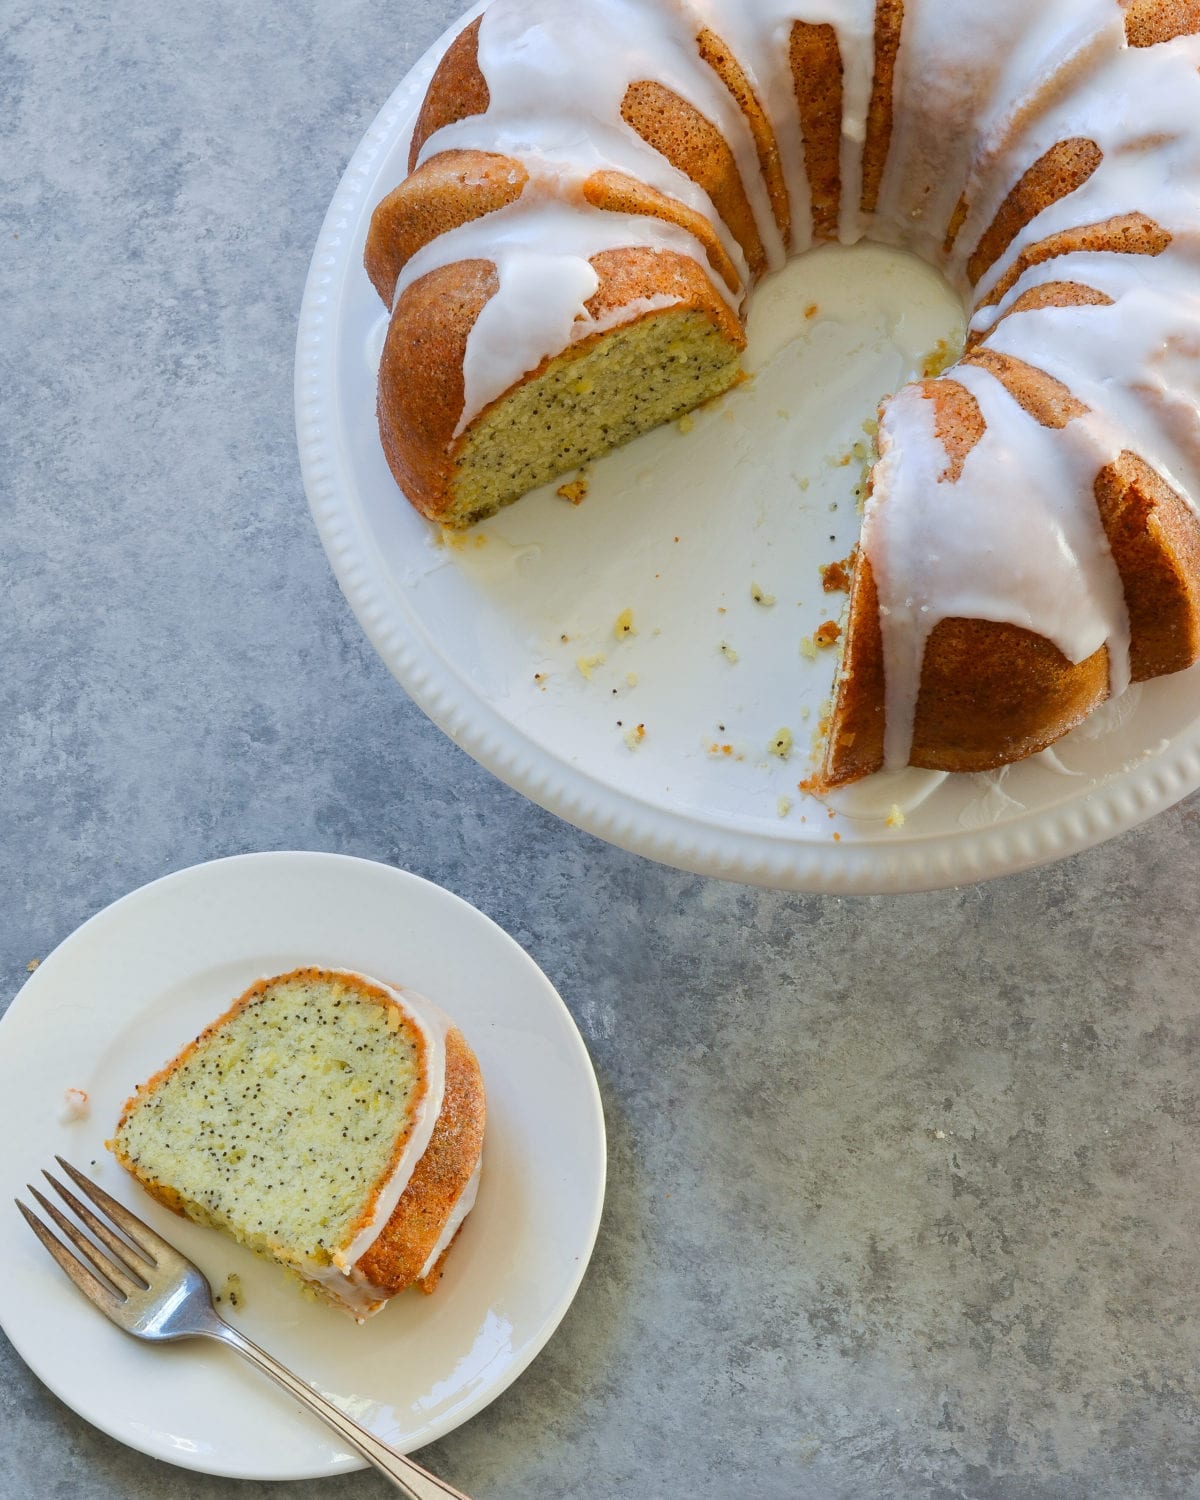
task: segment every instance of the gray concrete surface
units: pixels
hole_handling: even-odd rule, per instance
[[[344,851],[408,867],[456,890],[505,925],[548,971],[572,1006],[595,1056],[611,1128],[611,1196],[594,1266],[561,1331],[527,1375],[488,1411],[427,1453],[428,1461],[479,1500],[728,1500],[1179,1500],[1200,1495],[1196,1299],[1200,1285],[1198,803],[1068,864],[978,889],[892,900],[813,900],[724,886],[654,867],[576,832],[493,781],[428,724],[377,662],[336,588],[304,506],[294,449],[290,396],[294,325],[311,246],[344,162],[399,75],[454,14],[456,0],[260,0],[241,6],[10,2],[0,23],[1,310],[0,315],[0,1000],[19,989],[28,963],[122,892],[174,868],[238,850],[297,847]],[[283,1488],[190,1476],[124,1450],[76,1419],[0,1344],[0,1497],[358,1500],[391,1492],[368,1474]]]

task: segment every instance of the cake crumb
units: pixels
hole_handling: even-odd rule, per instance
[[[576,661],[576,667],[582,677],[586,680],[591,680],[594,669],[599,666],[604,664],[605,658],[602,653],[589,656],[579,656]]]
[[[785,761],[790,757],[794,744],[794,735],[790,728],[785,727],[778,730],[767,747],[769,754]]]
[[[558,487],[556,492],[558,496],[576,506],[581,505],[586,497],[589,489],[589,482],[585,473],[581,471],[574,481],[568,482]]]
[[[646,732],[644,724],[638,724],[625,732],[624,739],[627,746],[631,751],[637,749],[645,737]]]
[[[638,684],[639,679],[636,673],[631,672],[626,675],[626,683],[631,688],[635,688]]]
[[[789,815],[792,808],[792,802],[787,796],[780,796],[778,800],[777,807],[778,816],[782,819]]]
[[[64,1124],[77,1122],[86,1119],[90,1112],[90,1102],[88,1092],[76,1087],[69,1087],[64,1091],[63,1104],[59,1116],[59,1122]]]
[[[817,316],[819,312],[819,305],[815,303],[808,304],[804,311],[805,320],[811,320]]]
[[[216,1303],[227,1302],[231,1308],[236,1309],[245,1306],[245,1294],[240,1276],[236,1273],[230,1273],[226,1278],[221,1291],[216,1297]]]
[[[27,962],[26,968],[27,972],[32,973],[39,967],[41,961],[38,958],[34,958]]]
[[[633,612],[631,608],[625,608],[617,618],[613,627],[613,634],[616,639],[623,640],[638,634],[633,621]]]
[[[921,369],[923,377],[928,379],[937,377],[945,372],[955,361],[955,355],[947,340],[941,339],[923,359]]]
[[[806,636],[801,639],[799,648],[801,656],[808,660],[815,660],[817,655],[817,650],[812,636]]]
[[[739,656],[736,650],[730,646],[726,642],[722,642],[720,646],[720,653],[724,656],[726,660],[732,664],[736,664],[739,660]]]
[[[906,819],[905,814],[899,805],[893,804],[886,819],[886,826],[893,829],[900,829],[905,825]]]
[[[811,481],[808,477],[801,477],[798,481],[798,486],[801,492],[805,492],[809,489]]]
[[[774,606],[776,602],[776,596],[765,593],[757,582],[752,582],[750,589],[751,597],[754,602],[766,608]]]
[[[691,413],[687,413],[678,419],[676,424],[680,433],[686,435],[690,433],[694,430],[695,424],[694,418]]]
[[[813,639],[816,646],[826,648],[833,646],[841,637],[841,628],[836,622],[829,620],[820,625],[814,633]]]
[[[850,569],[850,558],[820,566],[823,590],[827,593],[840,592],[847,592],[850,587],[851,578]]]

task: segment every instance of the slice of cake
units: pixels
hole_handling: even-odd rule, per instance
[[[449,1247],[474,1203],[480,1171],[486,1105],[478,1062],[461,1033],[426,999],[352,972],[305,968],[256,983],[126,1102],[110,1150],[149,1193],[180,1215],[225,1231],[257,1253],[283,1264],[360,1320],[412,1284],[429,1294],[437,1285]]]

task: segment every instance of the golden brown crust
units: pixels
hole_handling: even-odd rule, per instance
[[[847,621],[843,656],[818,784],[824,790],[851,783],[880,770],[884,761],[885,689],[882,636],[877,589],[869,560],[860,549],[855,562]]]
[[[170,1211],[183,1218],[190,1218],[186,1202],[176,1190],[154,1179],[150,1178],[131,1161],[117,1141],[110,1141],[105,1144],[112,1150],[120,1165],[135,1178],[146,1193]]]
[[[644,140],[707,192],[721,218],[742,248],[754,277],[762,274],[767,265],[766,251],[731,148],[717,127],[688,102],[660,82],[642,79],[629,85],[621,105],[622,118]]]
[[[1090,305],[1111,307],[1113,299],[1101,291],[1077,282],[1053,281],[1029,289],[1016,299],[1007,310],[986,331],[973,331],[968,336],[966,347],[969,352],[987,340],[998,327],[1008,318],[1021,313],[1051,307],[1064,307]]]
[[[446,1036],[445,1097],[430,1142],[389,1220],[367,1252],[358,1261],[355,1267],[383,1292],[393,1295],[418,1281],[419,1274],[433,1250],[452,1211],[475,1170],[482,1148],[487,1113],[482,1078],[476,1057],[457,1027],[451,1027]],[[432,1291],[444,1260],[444,1254],[432,1271],[423,1290]]]
[[[1044,749],[1082,722],[1109,694],[1108,652],[1104,647],[1080,664],[1072,664],[1051,642],[1019,626],[955,618],[943,620],[932,631],[924,654],[909,764],[918,768],[959,773],[989,771]],[[868,559],[862,558],[857,566],[845,658],[850,675],[840,686],[818,785],[825,790],[845,785],[880,770],[884,763],[885,687],[877,595]]]
[[[704,270],[690,257],[673,252],[632,247],[601,252],[589,262],[598,273],[600,283],[596,292],[586,305],[589,315],[599,321],[641,297],[659,292],[676,300],[665,312],[687,309],[704,313],[730,342],[741,348],[745,348],[745,334],[738,319],[712,285]],[[573,352],[589,347],[600,334],[573,346]],[[659,315],[652,312],[643,316],[650,317]]]
[[[1200,522],[1185,501],[1142,459],[1128,450],[1098,475],[1095,485],[1096,500],[1116,565],[1121,575],[1130,621],[1130,663],[1133,682],[1189,668],[1200,656]]]
[[[410,258],[436,237],[508,205],[520,197],[529,179],[523,163],[505,155],[456,149],[439,154],[423,164],[378,204],[372,216],[364,251],[364,267],[388,309],[392,308],[398,277]]]
[[[790,60],[803,134],[806,169],[811,188],[813,236],[818,243],[837,239],[841,194],[841,158],[843,63],[835,27],[828,23],[815,24],[795,21],[790,38]]]
[[[946,450],[948,463],[938,482],[957,483],[961,477],[966,459],[984,435],[986,424],[977,400],[973,394],[957,381],[944,378],[922,382],[919,390],[933,403],[935,434]]]
[[[1103,153],[1093,140],[1074,138],[1059,142],[1042,155],[1025,173],[1009,193],[968,261],[967,273],[972,285],[976,284],[1038,213],[1081,187],[1095,173],[1103,158]]]
[[[925,652],[909,763],[918,768],[956,772],[988,771],[1043,750],[1081,722],[1109,696],[1108,652],[1104,647],[1080,664],[1072,664],[1052,642],[1019,626],[979,620],[946,619],[932,630]]]
[[[1096,223],[1061,231],[1030,246],[1020,254],[987,296],[978,303],[979,308],[998,305],[1027,270],[1055,258],[1078,251],[1156,256],[1164,252],[1172,242],[1172,235],[1144,214],[1130,213]]]
[[[1125,25],[1127,39],[1130,46],[1138,48],[1149,47],[1179,36],[1200,33],[1200,0],[1122,0],[1126,10]]]
[[[463,359],[470,330],[498,285],[494,264],[488,261],[459,262],[429,273],[404,289],[389,327],[380,367],[378,417],[383,449],[399,486],[410,501],[426,517],[437,521],[452,508],[455,455],[460,444],[454,436],[464,405]],[[650,318],[687,309],[704,313],[738,349],[746,340],[739,322],[695,259],[677,253],[634,247],[603,252],[590,260],[601,281],[586,309],[596,320],[654,292],[673,298],[671,307],[642,315]],[[606,335],[599,332],[544,361],[524,379],[535,379],[555,359],[577,357]]]
[[[752,134],[774,216],[786,248],[791,244],[791,217],[790,202],[776,138],[768,116],[738,60],[721,38],[707,28],[698,34],[697,42],[701,57],[716,74],[736,101],[746,119]]]
[[[1066,386],[1045,372],[1016,358],[981,345],[963,356],[962,363],[982,368],[994,376],[1020,406],[1041,425],[1048,428],[1061,429],[1071,421],[1087,414],[1089,409],[1075,398]]]
[[[875,55],[874,74],[863,155],[863,173],[861,208],[864,213],[875,213],[892,137],[894,105],[894,75],[901,41],[904,12],[903,0],[877,0],[875,22]]]
[[[425,143],[438,129],[474,115],[485,113],[490,103],[490,91],[478,63],[478,41],[482,15],[457,36],[443,57],[432,78],[416,122],[411,143],[408,167],[410,172],[415,169],[420,152]]]
[[[382,444],[393,475],[407,498],[421,513],[434,520],[449,506],[453,463],[451,447],[466,395],[463,366],[468,336],[485,304],[498,291],[498,278],[492,261],[460,261],[432,271],[404,289],[391,320],[381,359],[377,413]]]
[[[628,174],[613,170],[601,170],[591,175],[583,184],[583,197],[593,206],[609,211],[652,216],[677,225],[692,234],[703,246],[711,266],[735,295],[742,288],[742,281],[737,269],[706,216]]]

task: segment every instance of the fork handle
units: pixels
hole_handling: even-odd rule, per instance
[[[388,1445],[348,1416],[324,1396],[223,1320],[218,1320],[219,1325],[206,1330],[213,1337],[230,1346],[336,1431],[341,1438],[391,1481],[408,1500],[469,1500],[460,1491],[440,1480]]]

